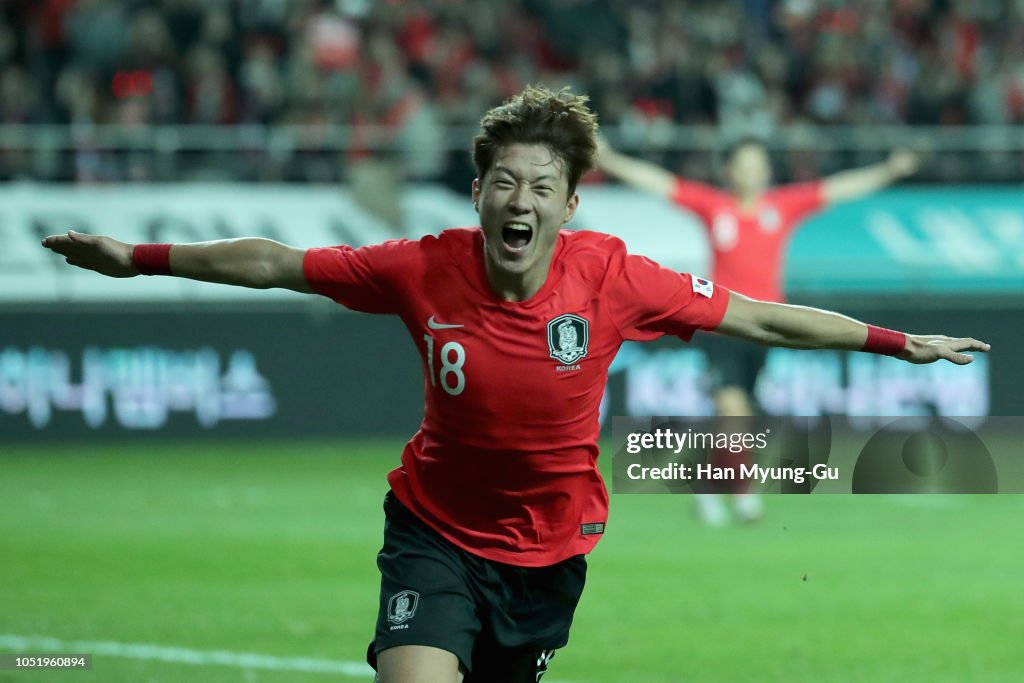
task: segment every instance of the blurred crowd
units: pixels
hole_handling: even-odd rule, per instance
[[[0,0],[0,124],[124,124],[306,124],[327,129],[342,124],[349,133],[344,154],[316,148],[315,140],[281,164],[241,164],[232,174],[272,180],[335,180],[345,167],[369,156],[382,144],[417,150],[403,158],[403,177],[465,180],[465,152],[452,152],[442,132],[449,126],[472,126],[486,109],[530,83],[565,84],[589,93],[604,125],[617,126],[627,140],[668,124],[714,124],[728,130],[768,137],[780,126],[794,124],[1024,124],[1024,0]],[[130,169],[105,167],[96,153],[92,162],[75,159],[72,177],[98,180],[145,179],[155,171],[142,160]],[[32,173],[24,151],[4,149],[0,167],[2,178]]]

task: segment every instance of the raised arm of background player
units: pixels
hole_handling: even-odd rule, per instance
[[[174,244],[170,251],[170,269],[175,276],[196,280],[262,289],[283,288],[305,293],[314,292],[305,279],[303,269],[304,250],[261,238],[241,238],[186,244]],[[66,263],[113,277],[125,278],[142,274],[132,261],[134,246],[108,237],[91,235],[70,231],[65,235],[48,236],[42,241],[42,245],[65,257]]]
[[[856,199],[881,189],[916,172],[919,165],[919,158],[915,153],[905,150],[898,150],[891,153],[885,162],[833,174],[822,179],[823,195],[826,204]],[[655,164],[620,153],[613,149],[603,137],[599,136],[597,166],[604,172],[633,187],[666,199],[671,199],[676,182],[676,176],[667,170]]]
[[[175,244],[170,249],[170,266],[174,276],[254,288],[285,288],[310,294],[312,290],[304,278],[303,261],[305,250],[294,248],[267,239],[244,238],[191,244]],[[818,309],[757,301],[732,292],[728,307],[717,332],[761,344],[804,349],[824,348],[846,350],[864,350],[870,326],[839,314]],[[141,274],[132,261],[134,246],[107,237],[71,232],[44,238],[42,245],[63,256],[69,264],[113,277],[130,277]],[[927,363],[942,359],[958,364],[966,364],[974,360],[963,351],[988,351],[989,345],[971,338],[953,338],[936,335],[906,335],[903,350],[893,350],[893,355],[913,363]]]

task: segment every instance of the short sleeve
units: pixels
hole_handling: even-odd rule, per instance
[[[716,188],[706,184],[687,180],[676,176],[670,199],[673,204],[692,211],[702,218],[706,225],[710,223],[712,213],[715,207],[728,201],[728,195]]]
[[[303,258],[304,276],[313,291],[353,310],[370,313],[398,313],[401,307],[403,284],[415,273],[418,260],[418,242],[406,240],[394,240],[379,244],[355,248],[344,246],[308,249]]]
[[[618,265],[619,272],[612,278],[609,293],[613,319],[618,327],[623,339],[633,341],[648,341],[664,335],[674,335],[688,342],[697,329],[714,330],[722,322],[729,300],[729,291],[707,280],[671,270],[641,256],[624,255]]]
[[[809,214],[822,209],[825,203],[822,181],[813,181],[783,186],[772,190],[766,198],[767,201],[775,205],[784,218],[784,225],[790,229],[794,228],[798,222]]]

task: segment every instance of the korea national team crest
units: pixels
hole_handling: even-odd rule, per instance
[[[564,314],[549,321],[547,325],[547,333],[550,356],[566,365],[571,365],[587,355],[589,340],[589,324],[587,320],[579,316],[571,314]]]
[[[410,590],[404,590],[392,596],[388,603],[388,621],[394,624],[401,624],[409,620],[415,615],[418,605],[420,597],[417,592]]]

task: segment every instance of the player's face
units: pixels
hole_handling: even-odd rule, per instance
[[[565,163],[546,146],[538,144],[513,144],[498,150],[492,167],[482,180],[473,180],[473,201],[480,215],[484,238],[488,276],[497,289],[504,291],[513,290],[530,296],[538,290],[546,278],[559,230],[574,214],[578,201],[578,195],[569,196]]]
[[[766,189],[771,181],[771,167],[767,152],[761,145],[749,144],[742,146],[735,150],[729,160],[727,168],[727,179],[731,187],[738,193],[742,195],[756,194]]]

